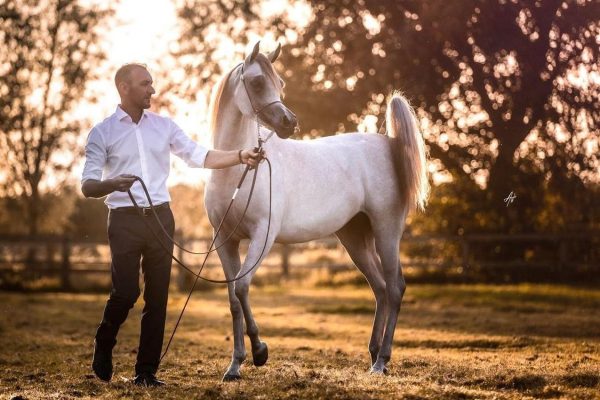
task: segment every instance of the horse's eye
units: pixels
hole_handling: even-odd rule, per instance
[[[252,80],[251,85],[254,90],[259,91],[263,89],[263,81],[259,79],[254,79],[256,80]]]

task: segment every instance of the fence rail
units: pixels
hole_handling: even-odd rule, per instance
[[[455,236],[437,235],[404,236],[401,243],[400,259],[404,268],[436,271],[454,269],[460,273],[510,268],[533,269],[545,268],[550,271],[569,271],[583,268],[589,271],[600,271],[600,232],[586,232],[575,234],[568,233],[556,234],[486,234]],[[82,239],[73,239],[66,236],[41,236],[35,237],[13,236],[0,236],[0,284],[10,276],[17,280],[30,280],[50,276],[59,277],[61,289],[71,290],[73,276],[99,274],[109,276],[110,253],[107,243]],[[306,243],[290,245],[276,245],[262,264],[267,268],[281,268],[282,276],[288,276],[292,268],[322,267],[337,270],[351,267],[352,262],[336,238],[330,237]],[[180,243],[197,251],[206,251],[211,238],[178,238]],[[177,248],[175,255],[193,268],[199,268],[203,256],[188,256]],[[207,265],[207,270],[220,265],[215,254]],[[242,245],[242,257],[246,251]],[[178,282],[182,282],[180,273]]]

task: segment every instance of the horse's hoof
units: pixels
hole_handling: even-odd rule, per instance
[[[241,375],[237,374],[226,373],[223,377],[222,380],[224,382],[230,382],[234,381],[241,380]]]
[[[374,375],[386,375],[388,374],[388,370],[387,367],[382,367],[384,368],[372,366],[369,372]]]
[[[374,354],[372,354],[371,357],[371,365],[374,365],[376,363],[377,359],[377,354],[372,355]]]
[[[268,347],[266,343],[264,342],[260,342],[258,349],[252,351],[253,357],[253,364],[256,366],[261,366],[265,365],[268,359]]]

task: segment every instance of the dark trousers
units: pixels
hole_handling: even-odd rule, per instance
[[[111,265],[112,289],[104,311],[103,318],[97,330],[96,341],[101,348],[112,349],[116,343],[116,337],[120,326],[126,319],[129,311],[134,305],[140,294],[139,281],[140,260],[144,279],[144,299],[145,303],[142,314],[140,339],[135,370],[137,374],[144,372],[155,373],[158,367],[163,341],[171,266],[171,257],[160,244],[152,233],[143,219],[147,220],[172,254],[173,246],[161,230],[152,214],[145,217],[123,211],[111,210],[109,214],[108,227],[108,236],[112,259]],[[166,207],[157,210],[160,220],[171,237],[174,231],[174,219],[170,209]]]

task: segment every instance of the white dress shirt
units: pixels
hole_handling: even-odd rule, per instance
[[[89,134],[85,150],[86,159],[82,177],[82,183],[89,179],[101,180],[110,179],[122,174],[138,175],[145,182],[154,206],[171,200],[166,184],[170,169],[170,153],[175,154],[192,167],[203,167],[208,149],[191,140],[171,119],[145,110],[139,122],[135,124],[126,112],[117,106],[116,112],[94,127]],[[115,191],[107,196],[105,203],[111,209],[119,207],[133,206],[127,192]],[[149,203],[139,182],[135,182],[130,189],[138,205],[148,207]]]

